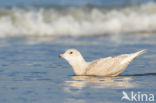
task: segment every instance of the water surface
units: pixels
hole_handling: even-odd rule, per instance
[[[141,36],[136,36],[130,35],[128,36],[122,36],[112,37],[108,36],[96,37],[65,37],[52,39],[46,38],[43,39],[39,38],[6,38],[0,40],[0,102],[5,103],[70,103],[106,103],[117,103],[124,102],[121,99],[123,90],[128,93],[132,91],[136,92],[147,93],[152,93],[156,95],[156,81],[155,83],[156,75],[156,71],[155,67],[156,61],[156,41],[156,37],[147,35]],[[138,51],[138,50],[147,49],[147,53],[143,54],[128,66],[124,73],[119,76],[111,78],[110,77],[75,76],[71,68],[64,59],[58,59],[58,54],[62,53],[68,48],[75,48],[81,51],[82,54],[87,61],[89,61],[103,57],[119,55],[125,53],[130,53]]]

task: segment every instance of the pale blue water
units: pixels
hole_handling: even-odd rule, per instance
[[[122,91],[131,92],[131,91],[145,93],[152,93],[156,95],[156,70],[155,66],[156,62],[156,36],[145,36],[122,36],[117,38],[107,37],[80,37],[76,38],[70,37],[65,37],[53,39],[42,39],[28,38],[30,39],[22,38],[15,38],[1,39],[0,42],[0,102],[3,103],[96,103],[114,103],[127,102],[126,100],[121,102]],[[79,76],[75,76],[71,68],[64,59],[58,59],[58,54],[62,53],[68,48],[75,48],[81,51],[82,54],[86,60],[90,61],[98,58],[122,54],[135,52],[142,49],[148,49],[147,53],[142,55],[129,65],[125,72],[120,75],[123,75],[114,78],[104,77],[95,77]]]

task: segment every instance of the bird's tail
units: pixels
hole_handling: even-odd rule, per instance
[[[147,51],[145,48],[144,50],[142,50],[132,54],[132,57],[135,57],[132,59],[134,59],[141,55]]]
[[[135,53],[129,54],[128,58],[126,58],[123,62],[122,60],[121,64],[129,63],[133,61],[135,59],[142,54],[146,52],[146,50],[142,50],[140,51],[139,51]]]

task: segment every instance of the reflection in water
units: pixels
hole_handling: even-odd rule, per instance
[[[130,88],[138,86],[136,84],[131,82],[132,79],[133,81],[133,78],[131,77],[125,77],[121,76],[113,77],[103,77],[87,76],[73,76],[72,79],[74,80],[69,81],[65,81],[65,86],[66,84],[69,88],[72,87],[79,89],[81,89],[87,86],[89,86],[91,88],[106,88],[108,87],[111,88],[109,87],[114,88]]]
[[[136,83],[132,83],[133,77],[126,77],[122,76],[112,77],[103,77],[87,76],[73,76],[71,81],[65,81],[65,84],[64,91],[73,95],[73,96],[77,96],[79,95],[87,89],[91,88],[95,89],[102,88],[114,88],[112,89],[117,88],[132,88],[138,86]],[[77,103],[86,103],[86,101],[85,100],[77,99],[75,100],[74,98],[74,102]],[[73,101],[73,98],[69,98],[68,97],[67,102],[71,103],[69,102]],[[84,88],[86,89],[83,89]]]
[[[82,99],[79,99],[69,98],[65,101],[68,101],[64,103],[87,103],[87,101]]]

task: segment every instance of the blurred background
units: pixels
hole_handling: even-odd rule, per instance
[[[33,36],[31,37],[40,36],[51,36],[51,38],[55,36],[92,36],[101,35],[115,34],[132,33],[130,34],[137,33],[152,33],[156,31],[156,13],[155,8],[156,10],[156,5],[155,0],[97,0],[58,0],[4,0],[0,0],[0,37],[10,37]]]
[[[156,66],[155,68],[156,60],[156,0],[0,0],[0,103],[113,103],[130,102],[128,101],[122,101],[121,98],[123,96],[122,92],[124,91],[129,94],[132,90],[135,93],[150,93],[156,95],[156,81]],[[146,53],[142,55],[129,65],[125,71],[120,76],[114,77],[101,77],[79,76],[75,76],[71,67],[65,60],[58,58],[58,55],[70,48],[74,48],[79,50],[87,61],[91,61],[99,58],[135,52],[143,49],[147,49]],[[147,100],[142,102],[148,102]]]

